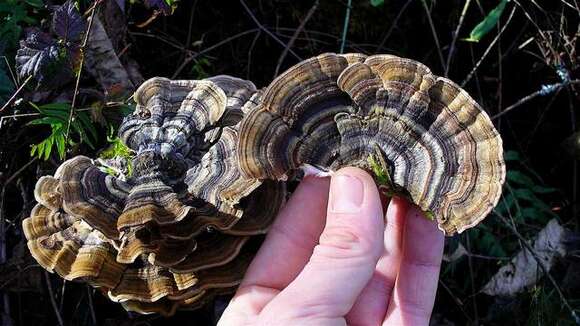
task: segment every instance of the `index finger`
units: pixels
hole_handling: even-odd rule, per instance
[[[325,221],[330,179],[308,176],[299,185],[287,203],[282,209],[272,226],[263,244],[249,267],[243,280],[234,297],[227,308],[222,319],[226,317],[235,324],[239,323],[240,319],[246,320],[258,314],[267,303],[284,288],[293,281],[307,263],[324,227]]]

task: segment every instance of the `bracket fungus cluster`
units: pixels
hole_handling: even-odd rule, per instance
[[[286,198],[286,182],[306,166],[329,172],[349,164],[373,171],[373,157],[383,163],[390,191],[405,196],[436,219],[440,228],[448,235],[463,231],[481,221],[498,201],[505,176],[501,139],[487,115],[467,93],[449,80],[433,75],[428,68],[418,62],[389,55],[324,54],[304,61],[291,68],[262,90],[257,90],[251,82],[227,76],[220,76],[198,81],[174,81],[163,78],[153,78],[143,84],[135,93],[136,111],[124,120],[119,131],[120,139],[136,153],[131,162],[132,173],[107,174],[104,168],[110,162],[79,156],[64,162],[53,176],[42,177],[36,185],[35,196],[38,203],[23,224],[30,251],[41,266],[69,280],[81,280],[101,289],[111,300],[121,302],[129,311],[171,313],[181,306],[198,307],[216,295],[232,291],[241,279],[258,245]]]

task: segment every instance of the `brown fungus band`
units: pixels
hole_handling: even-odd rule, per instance
[[[135,93],[136,111],[124,120],[118,135],[134,153],[131,174],[117,175],[104,172],[108,160],[92,160],[83,156],[77,156],[63,163],[53,176],[42,177],[36,185],[35,196],[38,203],[23,225],[29,249],[40,265],[66,279],[83,281],[97,287],[113,301],[120,302],[129,310],[170,314],[183,305],[196,308],[218,294],[232,292],[240,281],[256,249],[256,242],[267,230],[286,196],[285,185],[280,182],[244,178],[239,171],[236,154],[239,123],[244,114],[241,108],[257,90],[251,82],[227,76],[219,76],[199,81],[173,81],[163,78],[154,78],[144,83]]]
[[[423,210],[434,215],[442,229],[448,236],[478,224],[498,202],[505,176],[501,139],[487,115],[467,93],[448,79],[433,75],[427,67],[413,60],[387,55],[366,56],[355,54],[340,55],[324,54],[299,63],[282,74],[268,86],[242,122],[238,152],[241,170],[249,178],[285,180],[291,172],[306,165],[329,170],[351,165],[371,169],[369,159],[378,154],[388,163],[386,169],[396,191],[402,192]]]
[[[191,81],[154,78],[147,81],[135,92],[136,110],[120,125],[119,138],[135,153],[130,162],[120,162],[118,158],[106,160],[77,156],[63,163],[53,176],[42,177],[36,185],[35,196],[38,203],[22,224],[30,251],[42,267],[67,279],[87,282],[130,311],[171,314],[180,307],[197,308],[219,295],[233,291],[241,280],[263,234],[267,231],[286,197],[286,181],[298,170],[307,166],[330,172],[348,164],[376,172],[373,159],[380,161],[392,191],[406,195],[423,210],[431,212],[447,235],[462,231],[480,222],[498,201],[505,175],[501,140],[486,114],[468,94],[449,80],[433,75],[427,67],[415,61],[388,55],[324,54],[304,61],[286,71],[263,90],[257,91],[251,82],[227,76]],[[119,165],[130,169],[111,169]]]

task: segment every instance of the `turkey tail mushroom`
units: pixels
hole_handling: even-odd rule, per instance
[[[425,66],[415,61],[390,55],[377,55],[366,57],[359,55],[338,55],[329,53],[303,61],[283,73],[264,90],[242,122],[239,133],[238,157],[242,173],[249,178],[286,180],[290,173],[306,165],[332,170],[352,164],[372,171],[370,160],[378,151],[388,164],[387,171],[394,185],[394,191],[405,195],[424,211],[432,213],[447,236],[478,224],[498,202],[505,177],[501,138],[485,112],[465,91],[449,80],[436,76]]]
[[[433,75],[427,67],[415,61],[390,55],[324,54],[300,63],[283,73],[266,88],[258,91],[250,81],[224,76],[191,81],[154,78],[143,83],[134,96],[138,108],[119,127],[119,137],[135,154],[131,161],[131,174],[108,174],[106,167],[120,162],[77,156],[63,163],[53,175],[40,178],[34,192],[37,204],[22,224],[30,252],[42,267],[67,279],[87,282],[130,311],[170,314],[183,307],[197,308],[221,294],[234,291],[273,220],[286,199],[286,182],[296,171],[305,167],[331,171],[347,165],[358,166],[387,177],[389,191],[405,195],[423,210],[432,213],[441,228],[448,235],[463,231],[481,221],[498,201],[505,176],[501,139],[486,113],[466,92],[449,80]]]
[[[206,80],[196,81],[173,81],[163,78],[154,78],[144,83],[135,94],[137,110],[125,119],[119,130],[119,136],[134,153],[131,175],[115,176],[103,171],[106,160],[95,161],[79,155],[63,163],[53,176],[44,176],[38,182],[34,193],[38,204],[23,224],[30,251],[42,267],[69,280],[84,281],[102,290],[113,301],[122,302],[127,309],[143,312],[173,313],[180,305],[199,306],[218,293],[231,292],[240,281],[257,246],[252,236],[264,234],[286,197],[284,183],[244,178],[239,171],[236,151],[239,123],[244,114],[242,107],[257,90],[251,82],[227,76],[217,76]],[[261,201],[267,201],[272,204],[264,210]]]

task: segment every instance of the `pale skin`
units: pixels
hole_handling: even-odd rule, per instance
[[[351,325],[355,326],[396,325],[428,325],[436,294],[444,241],[443,233],[416,208],[400,198],[392,198],[384,215],[380,196],[372,177],[358,168],[342,168],[330,178],[305,177],[277,218],[260,250],[250,266],[236,294],[217,325]]]

